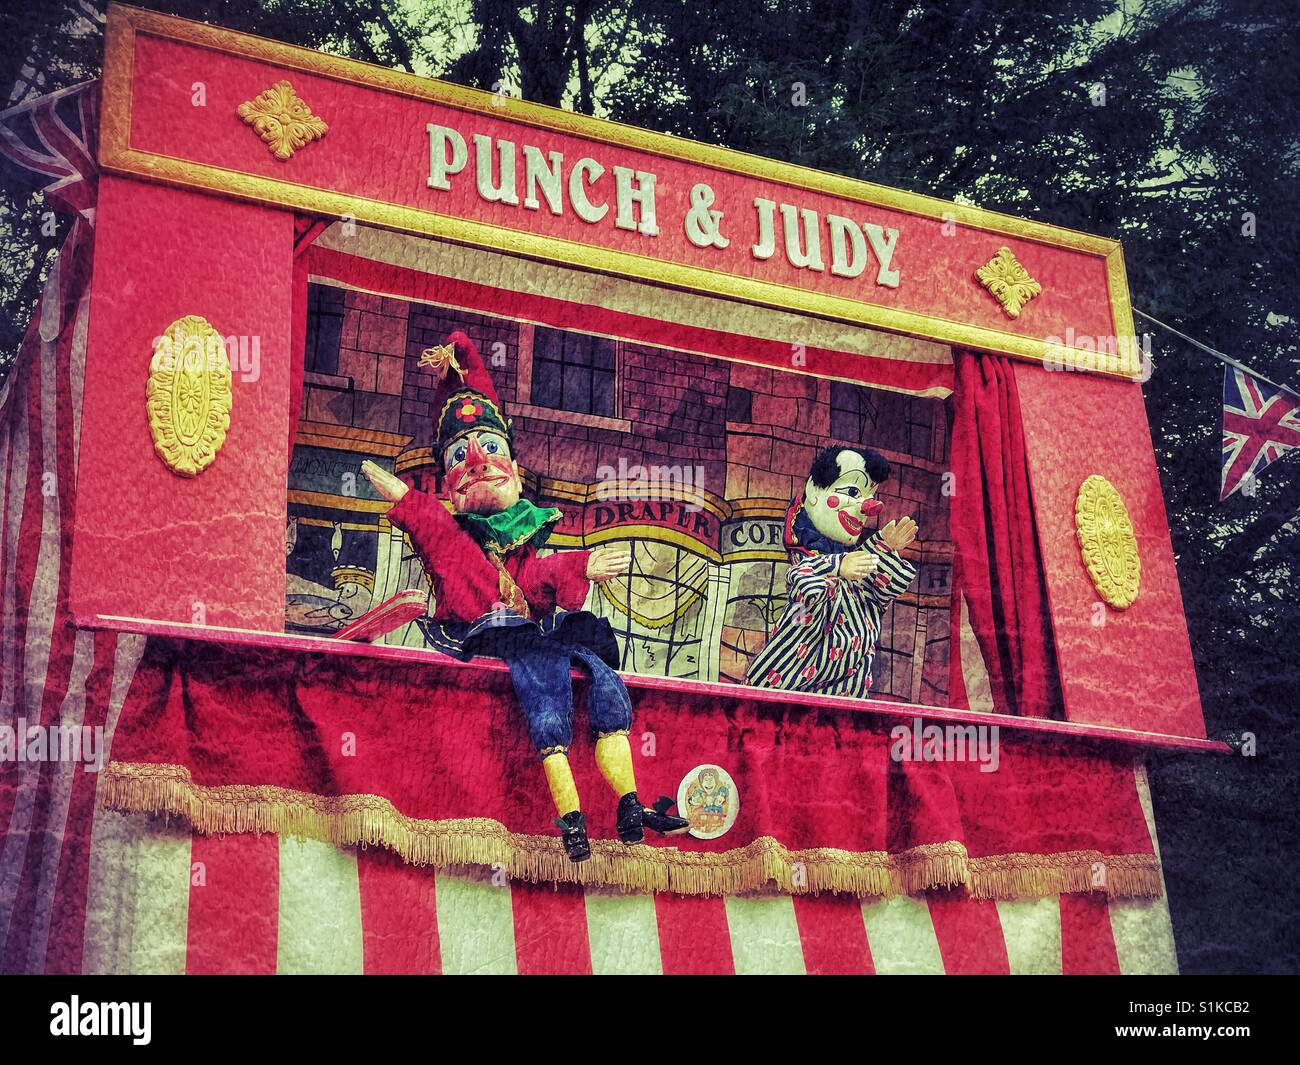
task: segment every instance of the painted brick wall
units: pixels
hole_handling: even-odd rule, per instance
[[[411,449],[431,443],[433,377],[418,367],[421,351],[460,329],[476,341],[515,424],[516,450],[522,465],[537,475],[580,484],[595,484],[600,466],[691,466],[702,474],[702,487],[728,500],[767,498],[785,503],[802,489],[815,454],[833,444],[863,444],[882,452],[891,462],[893,474],[880,493],[890,517],[913,514],[924,542],[918,582],[886,615],[874,683],[875,694],[906,700],[917,694],[916,663],[922,662],[921,702],[943,704],[947,686],[948,609],[951,549],[948,537],[948,502],[943,490],[949,437],[943,403],[935,400],[829,382],[792,373],[619,341],[616,418],[582,418],[567,412],[546,413],[527,403],[529,390],[520,379],[520,323],[471,312],[347,292],[336,377],[307,379],[302,413],[310,420],[407,436]],[[730,627],[725,638],[747,649],[763,636]],[[760,584],[783,588],[783,562]]]

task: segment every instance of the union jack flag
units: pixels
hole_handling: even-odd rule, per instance
[[[1300,396],[1278,387],[1272,386],[1241,370],[1230,366],[1225,368],[1223,406],[1223,432],[1221,474],[1221,502],[1249,480],[1255,480],[1265,467],[1300,444]]]
[[[98,174],[95,155],[98,113],[98,83],[84,82],[45,96],[29,100],[0,113],[0,176],[11,193],[43,192],[46,201],[59,212],[80,215],[93,224]]]

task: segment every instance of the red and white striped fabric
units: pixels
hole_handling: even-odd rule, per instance
[[[0,156],[8,184],[41,189],[46,205],[73,218],[0,397],[0,472],[4,481],[0,513],[0,724],[112,726],[140,652],[140,639],[76,630],[68,623],[67,593],[84,368],[96,183],[92,136],[96,128],[97,84],[88,83],[0,112]],[[98,777],[75,762],[22,762],[0,761],[0,972],[79,972],[81,967],[92,814]]]
[[[97,802],[97,776],[75,762],[0,760],[0,972],[58,973],[189,972],[737,972],[1169,972],[1177,967],[1164,899],[1114,902],[1080,897],[997,903],[933,897],[866,901],[834,896],[718,898],[630,895],[494,881],[492,873],[413,869],[379,848],[360,852],[270,836],[203,837],[159,819],[104,811]],[[67,594],[84,369],[96,175],[88,131],[95,130],[95,85],[88,84],[0,113],[0,157],[47,191],[46,202],[72,215],[72,224],[0,398],[0,562],[0,725],[103,726],[107,745],[142,650],[141,638],[75,629],[70,623]],[[1134,774],[1150,818],[1143,773]]]
[[[145,815],[106,812],[96,818],[85,956],[87,973],[804,974],[1084,974],[1176,973],[1172,934],[1164,900],[1115,900],[1077,895],[1008,902],[932,896],[862,900],[846,896],[684,897],[514,883],[488,869],[447,871],[410,867],[385,849],[340,849],[321,843],[268,836],[204,837]],[[1134,782],[1145,799],[1145,775],[1138,769]]]

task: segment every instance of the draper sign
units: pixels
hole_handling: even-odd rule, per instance
[[[592,156],[566,160],[563,152],[477,133],[471,134],[472,148],[459,130],[429,122],[429,188],[450,192],[453,178],[461,180],[473,155],[472,179],[478,196],[486,203],[499,203],[531,211],[545,209],[558,218],[569,212],[586,225],[612,225],[653,240],[661,235],[656,200],[657,173],[618,164],[607,166]],[[767,260],[779,253],[795,269],[823,272],[851,281],[867,275],[877,284],[897,289],[901,273],[893,265],[899,230],[829,212],[824,219],[813,209],[760,197],[736,209],[719,203],[711,184],[699,181],[691,187],[685,216],[667,223],[680,226],[692,246],[733,254],[744,248],[754,260]]]

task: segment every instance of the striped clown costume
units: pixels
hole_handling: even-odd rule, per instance
[[[916,577],[916,567],[899,553],[914,537],[916,524],[906,517],[864,537],[865,520],[884,508],[873,496],[890,471],[887,460],[872,451],[832,448],[818,456],[803,493],[793,501],[786,518],[785,545],[792,560],[786,577],[787,603],[766,643],[749,665],[748,680],[754,686],[838,696],[865,697],[871,688],[873,664],[884,612]]]

